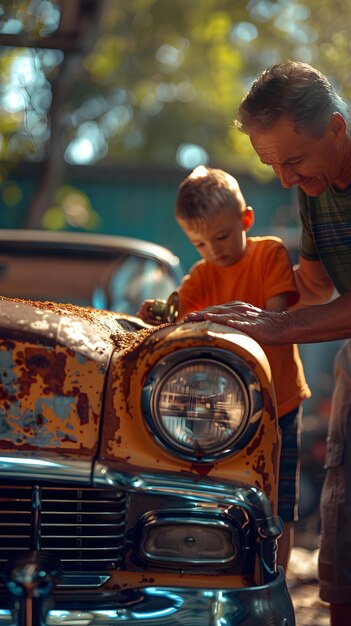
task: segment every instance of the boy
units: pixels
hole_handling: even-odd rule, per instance
[[[179,312],[177,321],[183,320],[189,312],[203,309],[209,306],[236,300],[247,302],[270,311],[282,311],[296,303],[299,297],[288,253],[281,240],[275,237],[261,237],[247,238],[246,234],[254,222],[254,210],[246,204],[236,179],[222,170],[198,166],[181,184],[177,196],[175,214],[177,222],[202,257],[192,268],[179,287]],[[297,517],[297,483],[299,471],[298,452],[300,441],[301,401],[311,395],[305,379],[302,365],[296,345],[285,345],[278,348],[263,346],[270,364],[277,398],[279,423],[282,436],[278,505],[278,512],[284,523],[284,532],[278,543],[278,562],[286,571],[293,540],[293,524]],[[145,301],[138,315],[151,324],[155,322],[150,311],[152,301]]]

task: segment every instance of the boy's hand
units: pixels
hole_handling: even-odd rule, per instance
[[[150,300],[145,300],[141,305],[139,310],[136,315],[136,316],[141,318],[143,321],[151,325],[159,325],[160,321],[156,319],[155,320],[155,316],[153,312],[153,307],[155,300],[153,299],[148,299]]]
[[[167,300],[163,299],[153,299],[146,300],[142,303],[140,308],[136,315],[141,318],[145,322],[151,325],[158,325],[164,323],[173,323],[177,320],[178,314],[179,300],[178,293],[175,291],[170,294]]]

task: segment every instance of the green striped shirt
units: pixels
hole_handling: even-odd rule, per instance
[[[300,255],[309,260],[315,260],[320,259],[328,273],[336,289],[341,294],[351,291],[351,186],[343,191],[337,191],[330,186],[326,191],[316,197],[308,197],[299,187],[298,195],[302,225],[302,234],[300,248]]]

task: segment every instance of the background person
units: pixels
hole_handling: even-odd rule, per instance
[[[242,330],[257,340],[275,345],[291,342],[305,343],[351,338],[351,111],[324,75],[308,64],[286,61],[265,70],[255,81],[240,105],[236,121],[237,128],[246,133],[262,162],[272,167],[283,186],[288,188],[297,185],[302,227],[299,264],[295,273],[301,296],[300,304],[316,305],[292,311],[273,313],[233,302],[206,311],[189,314],[189,321],[208,319]],[[337,355],[335,363],[335,387],[332,402],[326,453],[326,476],[321,498],[321,543],[319,561],[320,596],[330,604],[332,626],[342,626],[351,623],[351,344],[348,340]],[[329,302],[335,288],[340,295],[336,300]]]
[[[177,197],[175,212],[177,222],[203,259],[194,265],[183,281],[178,291],[179,301],[179,322],[190,311],[236,298],[273,311],[282,311],[299,300],[299,295],[295,282],[289,255],[281,240],[274,237],[259,237],[247,238],[246,234],[254,222],[254,210],[247,206],[237,181],[223,170],[199,166],[181,183]],[[297,518],[297,513],[301,411],[301,401],[310,396],[297,346],[288,345],[277,348],[263,346],[270,363],[277,401],[279,422],[282,438],[278,502],[278,512],[284,523],[284,532],[278,543],[278,562],[286,570],[293,540],[293,525]],[[153,323],[149,311],[152,301],[146,301],[138,314],[146,321]]]

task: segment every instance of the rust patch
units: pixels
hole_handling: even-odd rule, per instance
[[[50,346],[26,345],[22,348],[15,343],[13,355],[4,349],[0,352],[5,370],[0,385],[0,414],[2,419],[1,448],[16,445],[25,450],[27,446],[45,448],[73,448],[80,451],[91,451],[96,446],[97,436],[97,429],[93,422],[98,425],[100,417],[101,389],[97,389],[97,397],[92,400],[85,389],[95,381],[101,385],[102,379],[98,364],[89,363],[82,357],[73,352],[71,357],[62,347],[54,351]],[[97,371],[94,377],[94,367]],[[79,377],[79,386],[76,384]]]
[[[271,421],[274,421],[276,418],[276,408],[272,402],[272,398],[269,392],[266,388],[263,387],[262,390],[263,400],[264,406],[269,415]]]
[[[261,452],[258,456],[255,463],[252,466],[254,471],[260,476],[262,480],[263,490],[269,498],[271,491],[271,486],[268,481],[269,477],[269,473],[266,470],[266,463],[264,454]]]
[[[247,452],[249,456],[253,454],[256,449],[261,445],[265,430],[264,424],[261,424],[260,429],[259,427],[258,433],[254,440],[252,442],[247,448]]]
[[[24,360],[27,370],[23,370],[18,380],[21,387],[21,396],[29,394],[31,385],[34,383],[38,375],[41,376],[48,390],[42,390],[46,393],[52,392],[59,395],[63,394],[63,388],[65,377],[66,356],[62,353],[51,353],[44,348],[37,347],[33,348],[25,348]]]
[[[155,578],[153,577],[147,578],[149,577],[143,576],[142,577],[139,582],[142,584],[147,583],[153,583],[155,582]]]
[[[205,476],[209,474],[213,469],[215,466],[215,464],[208,463],[194,462],[193,462],[191,466],[191,470],[196,472],[200,476]]]
[[[83,425],[89,423],[89,401],[88,397],[86,393],[80,393],[78,397],[77,406],[78,415],[80,420],[81,425]]]
[[[5,387],[0,386],[0,400],[3,400],[6,408],[10,408],[10,405],[16,401],[17,400],[17,396],[15,394],[11,393],[4,388]]]

